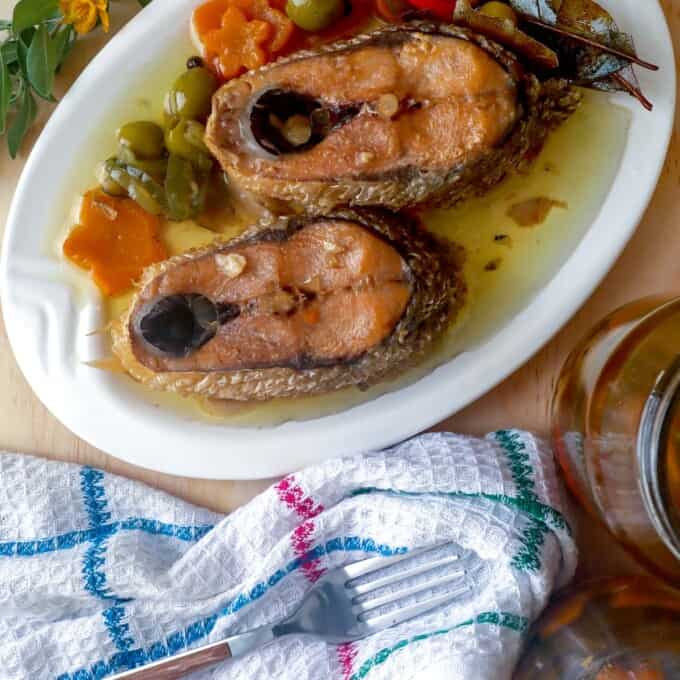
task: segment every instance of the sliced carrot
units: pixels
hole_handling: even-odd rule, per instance
[[[614,608],[639,608],[644,607],[657,608],[680,612],[680,593],[673,593],[668,589],[660,588],[659,589],[633,590],[635,589],[626,590],[613,594],[609,600],[609,605]]]
[[[608,664],[601,669],[594,680],[664,680],[666,677],[662,668],[655,660],[644,660],[638,664],[636,668],[626,668],[621,665],[615,664]]]
[[[167,258],[168,254],[159,237],[160,220],[142,209],[137,203],[129,199],[113,197],[98,190],[94,190],[86,193],[83,199],[78,225],[71,231],[63,246],[64,255],[80,267],[91,271],[93,279],[102,292],[109,296],[122,292],[131,287],[147,266]]]
[[[616,664],[608,664],[599,670],[595,680],[632,680],[632,677],[628,670]]]
[[[245,70],[258,68],[266,63],[267,57],[265,46],[272,33],[272,28],[269,23],[257,20],[250,21],[244,13],[236,7],[229,7],[222,16],[220,28],[209,32],[204,37],[204,43],[208,52],[216,55],[221,75],[226,79],[235,77]]]
[[[666,676],[660,664],[655,660],[644,660],[635,670],[633,676],[637,680],[664,680]]]
[[[571,597],[555,605],[550,611],[540,626],[539,633],[541,637],[545,639],[553,635],[564,627],[572,624],[582,616],[586,606],[591,598],[590,593],[583,593]]]
[[[193,13],[192,18],[193,28],[200,40],[207,32],[220,28],[222,21],[222,17],[230,6],[230,0],[208,0],[196,8]]]
[[[273,34],[268,45],[268,50],[272,53],[278,52],[284,47],[291,37],[295,27],[293,23],[282,10],[272,4],[272,0],[229,0],[231,5],[240,9],[252,20],[259,20],[268,22],[273,27]]]
[[[295,32],[295,26],[285,13],[279,0],[208,0],[195,9],[192,18],[192,28],[195,39],[200,43],[202,56],[224,80],[238,76],[247,69],[253,69],[263,65],[274,55],[278,54],[289,43]]]

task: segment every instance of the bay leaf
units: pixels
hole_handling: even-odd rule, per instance
[[[563,0],[509,0],[509,4],[518,12],[522,14],[528,15],[549,23],[555,23]]]

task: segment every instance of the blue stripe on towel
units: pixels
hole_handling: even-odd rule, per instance
[[[94,541],[101,535],[109,536],[122,531],[139,531],[152,535],[161,535],[175,538],[179,540],[195,542],[202,538],[213,529],[213,525],[181,525],[161,522],[145,518],[132,517],[121,521],[103,525],[86,530],[69,532],[55,536],[25,541],[0,542],[0,557],[31,557],[42,554],[64,550],[68,550],[83,544]]]
[[[91,527],[96,527],[106,523],[110,519],[111,515],[107,510],[107,502],[104,489],[102,482],[104,478],[104,474],[100,471],[87,467],[83,467],[80,472],[81,484],[81,488],[83,495],[83,501]]]
[[[107,509],[107,503],[105,491],[103,484],[104,474],[100,471],[85,466],[80,473],[83,501],[91,528],[97,531],[84,555],[82,569],[85,590],[101,599],[116,599],[111,593],[106,582],[106,574],[103,569],[105,562],[106,541],[115,532],[110,528],[106,531],[102,531],[101,527],[111,518],[111,513]]]
[[[207,526],[198,527],[174,525],[143,518],[129,518],[123,521],[106,524],[111,518],[103,484],[104,476],[102,472],[85,466],[81,471],[81,487],[84,503],[90,524],[90,529],[95,530],[95,534],[90,540],[90,545],[84,555],[82,570],[85,589],[99,599],[112,601],[112,606],[102,612],[103,621],[113,643],[121,653],[127,653],[134,644],[134,639],[129,636],[129,625],[125,622],[126,614],[123,604],[129,600],[116,597],[108,586],[105,568],[107,540],[119,531],[142,531],[150,534],[174,537],[184,541],[196,541],[205,535],[213,527]],[[97,672],[94,677],[101,677],[101,666]]]
[[[288,575],[298,570],[304,565],[326,555],[336,552],[358,552],[388,556],[407,553],[408,547],[392,547],[385,544],[378,544],[373,539],[354,536],[334,538],[314,547],[302,557],[297,558],[273,574],[266,580],[257,584],[246,592],[239,594],[214,614],[194,622],[185,628],[170,635],[163,640],[155,642],[145,648],[127,649],[112,656],[107,660],[100,660],[87,669],[81,669],[60,675],[56,680],[99,680],[109,675],[138,667],[185,650],[188,646],[205,638],[212,632],[219,618],[234,614],[262,597],[265,593]]]
[[[118,532],[118,526],[104,524],[112,517],[108,510],[105,490],[103,485],[104,473],[85,466],[81,471],[81,489],[83,493],[83,500],[91,527],[97,531],[84,555],[82,569],[85,590],[101,600],[113,600],[113,607],[102,612],[104,626],[117,649],[123,652],[134,644],[134,640],[126,635],[129,628],[123,621],[125,614],[122,604],[126,601],[115,597],[108,586],[106,574],[104,570],[105,564],[106,543],[109,537]]]

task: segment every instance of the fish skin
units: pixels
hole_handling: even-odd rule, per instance
[[[275,228],[286,234],[306,223],[320,219],[339,219],[357,223],[369,229],[392,245],[404,260],[412,277],[412,293],[403,315],[387,339],[354,360],[333,365],[304,368],[283,367],[203,371],[155,372],[142,364],[135,356],[132,337],[133,315],[140,292],[160,275],[178,265],[229,247],[279,237],[271,227],[258,225],[236,238],[182,254],[147,268],[138,286],[137,292],[128,309],[111,327],[112,349],[126,371],[136,380],[151,389],[218,399],[253,401],[320,394],[352,386],[363,389],[404,372],[422,359],[428,349],[454,319],[464,303],[467,291],[462,275],[464,256],[461,248],[435,237],[406,215],[395,215],[386,211],[345,209],[317,218],[286,217],[280,219]]]
[[[374,45],[389,44],[404,33],[447,36],[472,42],[489,54],[509,73],[519,91],[518,120],[501,145],[491,148],[479,157],[443,171],[409,166],[376,177],[369,175],[352,178],[332,177],[324,181],[280,179],[257,173],[243,173],[219,146],[219,117],[221,94],[237,84],[240,79],[230,82],[217,92],[213,101],[213,112],[208,123],[206,141],[234,185],[251,194],[275,213],[316,214],[332,210],[338,206],[381,206],[394,210],[410,207],[450,207],[468,199],[485,193],[512,172],[522,170],[534,159],[550,132],[570,116],[581,100],[581,94],[564,79],[554,78],[541,82],[534,74],[526,72],[517,57],[495,42],[461,27],[420,21],[400,26],[392,26],[346,41],[323,46],[317,50],[296,53],[243,76],[273,73],[278,67],[296,61]]]

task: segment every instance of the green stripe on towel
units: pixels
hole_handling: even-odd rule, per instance
[[[390,647],[383,648],[372,657],[363,662],[357,671],[351,676],[349,680],[363,680],[377,666],[382,664],[395,653],[404,648],[431,638],[447,634],[453,631],[476,624],[485,625],[494,625],[512,630],[523,634],[528,628],[529,623],[528,618],[505,612],[484,612],[471,619],[462,622],[451,627],[417,635],[400,641]]]

